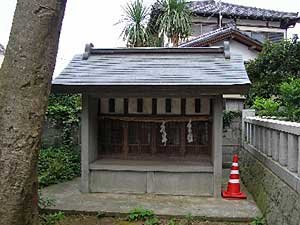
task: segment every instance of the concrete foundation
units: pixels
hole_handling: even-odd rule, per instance
[[[189,162],[173,161],[169,162],[163,161],[145,161],[141,160],[137,162],[136,160],[106,160],[99,160],[91,164],[90,169],[90,192],[115,193],[133,193],[137,194],[146,193],[164,194],[173,195],[185,195],[208,196],[213,196],[213,167],[209,161],[197,162]]]

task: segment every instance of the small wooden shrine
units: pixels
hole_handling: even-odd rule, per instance
[[[244,67],[243,59],[239,56],[230,55],[224,47],[202,48],[144,48],[122,49],[94,49],[92,45],[87,45],[84,55],[76,55],[70,63],[53,82],[53,91],[68,93],[82,93],[81,147],[82,161],[82,174],[81,191],[86,192],[150,193],[180,195],[219,196],[221,192],[222,160],[222,113],[223,107],[222,94],[240,94],[246,92],[250,83]]]

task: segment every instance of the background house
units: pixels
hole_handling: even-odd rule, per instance
[[[194,1],[189,3],[189,6],[193,13],[192,37],[198,36],[225,26],[233,20],[236,24],[237,28],[251,37],[262,42],[266,40],[275,41],[279,41],[287,37],[287,29],[294,26],[299,20],[298,13],[288,12],[283,12],[272,10],[245,6],[227,3],[222,1],[206,0],[204,1]]]

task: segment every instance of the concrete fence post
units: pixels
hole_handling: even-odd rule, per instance
[[[278,131],[274,130],[273,129],[271,136],[272,134],[272,141],[271,145],[272,153],[272,159],[278,162],[279,158],[279,135]]]
[[[300,136],[298,136],[298,177],[300,177]]]
[[[257,126],[253,124],[253,144],[252,144],[255,148],[257,145]]]
[[[261,138],[261,148],[263,153],[266,154],[267,154],[267,140],[268,142],[267,137],[267,132],[268,128],[262,127]]]
[[[262,142],[262,127],[258,126],[257,127],[257,146],[256,147],[259,152],[262,152],[261,144]]]
[[[287,165],[289,170],[292,172],[297,172],[298,168],[298,155],[297,136],[296,136],[292,134],[288,134],[288,161]]]
[[[243,110],[242,111],[242,131],[241,146],[244,146],[245,142],[246,133],[245,120],[246,117],[254,117],[255,115],[255,110],[253,109],[245,109]]]
[[[247,123],[249,124],[249,144],[253,145],[252,144],[253,138],[252,140],[253,134],[253,125],[251,123]]]
[[[283,166],[287,166],[287,162],[288,156],[287,158],[288,152],[288,147],[287,138],[287,134],[283,132],[280,132],[279,137],[279,163]]]
[[[272,150],[271,145],[272,141],[272,137],[271,133],[272,133],[271,129],[266,129],[266,154],[271,157],[272,155]]]

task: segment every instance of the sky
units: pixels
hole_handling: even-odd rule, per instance
[[[74,55],[83,53],[85,44],[88,43],[93,43],[96,48],[107,47],[124,47],[125,44],[120,36],[122,29],[122,25],[118,23],[123,13],[122,8],[129,0],[68,0],[67,4],[61,32],[57,62],[54,77],[64,68]],[[222,0],[224,2],[269,9],[292,12],[300,12],[300,0],[294,0]],[[0,0],[0,43],[6,46],[9,38],[10,30],[16,4],[16,0]],[[300,23],[294,28],[289,30],[288,35],[290,38],[292,33],[297,33],[300,38]],[[145,4],[150,7],[156,0],[144,0]]]

